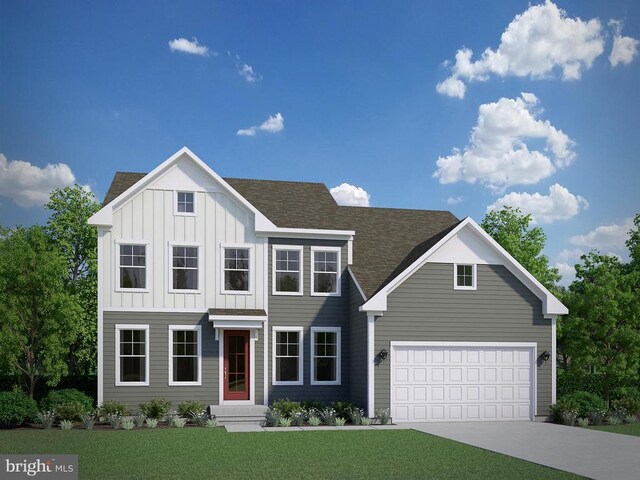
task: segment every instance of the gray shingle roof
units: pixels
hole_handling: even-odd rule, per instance
[[[409,266],[460,222],[448,211],[353,207],[338,206],[324,184],[316,183],[225,178],[229,184],[276,225],[283,228],[302,228],[355,230],[352,269],[365,294],[369,298]],[[103,205],[107,204],[146,175],[139,173],[117,172],[108,191]]]

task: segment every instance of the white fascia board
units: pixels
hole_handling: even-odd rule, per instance
[[[112,226],[112,219],[113,211],[119,207],[136,193],[149,184],[166,171],[183,155],[186,155],[225,189],[230,193],[232,197],[242,205],[254,213],[256,230],[267,230],[278,228],[233,188],[221,177],[217,174],[205,163],[189,149],[185,146],[178,151],[158,166],[100,210],[89,219],[89,224],[93,225]]]
[[[375,295],[360,308],[361,311],[370,311],[377,310],[386,311],[387,307],[386,297],[416,271],[424,265],[430,256],[465,227],[471,228],[480,235],[482,239],[499,252],[506,259],[505,266],[537,296],[542,300],[544,316],[555,315],[564,315],[568,313],[568,309],[547,289],[474,221],[470,217],[466,217],[444,237],[412,264]]]
[[[319,239],[340,240],[344,240],[348,241],[353,240],[353,236],[355,235],[355,231],[349,230],[308,229],[300,228],[285,228],[275,227],[271,229],[259,229],[256,222],[256,236],[266,236],[276,238],[306,238]]]

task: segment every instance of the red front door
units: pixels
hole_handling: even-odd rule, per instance
[[[224,400],[249,400],[249,331],[245,330],[224,330]]]

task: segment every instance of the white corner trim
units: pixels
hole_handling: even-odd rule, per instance
[[[552,315],[551,319],[551,403],[555,404],[557,400],[557,317]]]
[[[171,294],[203,294],[204,276],[204,261],[205,255],[204,248],[201,243],[195,242],[171,241],[167,241],[167,255],[168,261],[166,266],[167,268],[167,292]],[[196,247],[198,250],[198,289],[173,289],[173,247]]]
[[[341,279],[342,275],[341,258],[342,247],[322,246],[310,246],[310,296],[341,296]],[[325,293],[323,292],[314,292],[315,284],[314,286],[315,262],[315,252],[336,252],[337,254],[336,290],[336,292]]]
[[[274,245],[272,247],[272,266],[271,270],[272,280],[272,295],[277,296],[302,296],[304,291],[303,283],[304,273],[303,263],[304,251],[303,246],[297,245]],[[287,292],[285,291],[281,292],[276,290],[276,251],[297,251],[299,254],[299,287],[297,292]]]
[[[178,190],[174,190],[173,200],[174,206],[174,216],[182,216],[193,217],[197,215],[197,192],[192,190],[184,190],[180,189]],[[193,212],[178,212],[178,193],[193,193]]]
[[[369,417],[373,418],[375,415],[375,366],[375,356],[374,352],[375,338],[374,339],[375,331],[375,317],[373,313],[368,313],[367,318],[367,412]]]
[[[149,386],[149,379],[150,375],[149,368],[150,346],[149,324],[115,324],[115,386]],[[145,332],[145,381],[141,382],[126,382],[120,380],[120,330],[140,330]]]
[[[220,294],[225,295],[253,295],[255,268],[254,260],[255,256],[254,245],[246,243],[221,243],[219,250],[219,259],[218,263],[220,271]],[[248,276],[249,286],[248,290],[239,291],[233,290],[225,290],[225,248],[234,249],[247,249],[249,256],[249,269]],[[268,278],[265,271],[265,278]]]
[[[100,407],[104,400],[104,334],[103,330],[104,326],[104,307],[103,292],[104,280],[103,282],[104,269],[99,268],[97,274],[97,406]],[[99,266],[103,264],[105,234],[107,229],[98,226],[97,231],[98,240],[97,243],[97,260]]]
[[[115,261],[115,279],[114,291],[125,293],[150,293],[150,282],[153,278],[152,272],[153,264],[153,254],[150,240],[114,239],[113,257]],[[145,246],[145,288],[124,288],[120,286],[120,245],[126,245]]]
[[[289,326],[272,326],[272,385],[276,386],[287,385],[304,385],[304,334],[303,327],[299,326],[287,327]],[[280,332],[298,332],[298,381],[277,381],[276,358],[276,347],[277,333]],[[267,364],[265,363],[265,368]]]
[[[354,273],[350,266],[348,266],[347,269],[359,293],[362,298],[362,300],[366,302],[367,298],[363,291],[363,290]]]
[[[200,325],[168,325],[168,386],[202,386],[202,333]],[[189,330],[197,332],[197,381],[177,381],[173,380],[173,331],[187,331]]]
[[[462,228],[469,228],[478,234],[487,243],[505,258],[504,266],[529,288],[543,302],[543,314],[547,316],[552,314],[563,315],[568,313],[567,308],[547,289],[474,221],[469,216],[463,220],[446,235],[387,285],[365,303],[359,310],[364,311],[376,310],[384,312],[387,308],[387,296],[408,278],[426,263],[429,257],[458,233]]]
[[[341,385],[341,327],[311,327],[310,350],[310,385]],[[315,380],[314,358],[315,354],[315,332],[331,332],[336,333],[336,381],[319,381]]]
[[[477,290],[477,264],[461,263],[453,263],[453,290]],[[472,286],[459,286],[457,283],[457,270],[458,266],[472,266]]]
[[[347,247],[347,265],[349,266],[353,264],[353,238],[352,238],[348,240]]]

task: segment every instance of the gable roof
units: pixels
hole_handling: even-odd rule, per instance
[[[338,206],[326,186],[321,183],[225,178],[223,180],[279,228],[342,230],[356,231],[353,240],[353,262],[351,268],[366,297],[370,297],[390,282],[418,257],[460,221],[448,211],[419,210]],[[145,177],[144,173],[116,172],[103,204],[107,205]]]

